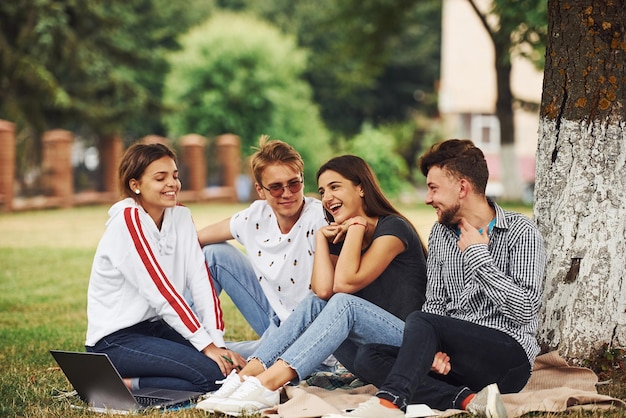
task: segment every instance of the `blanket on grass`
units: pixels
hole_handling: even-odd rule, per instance
[[[626,408],[626,401],[599,394],[596,389],[597,377],[590,369],[570,366],[555,351],[537,357],[531,378],[525,387],[519,393],[502,395],[502,397],[510,417],[517,417],[532,411],[553,412],[561,412],[572,408],[589,409]],[[330,390],[301,384],[297,386],[289,386],[285,388],[286,401],[282,403],[275,409],[266,411],[264,416],[274,418],[316,418],[328,413],[338,413],[347,408],[353,408],[370,397],[377,391],[373,384],[355,388]],[[437,411],[441,417],[464,413],[464,411],[452,410]]]

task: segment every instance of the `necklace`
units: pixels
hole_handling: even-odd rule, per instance
[[[488,235],[489,234],[492,232],[494,226],[495,226],[497,219],[498,218],[493,218],[486,227],[488,231]],[[456,227],[455,225],[455,232],[457,236],[460,236],[460,230],[457,225]],[[478,228],[478,233],[481,234],[483,233],[484,228],[480,228],[479,230]]]
[[[487,226],[488,232],[489,235],[493,229],[494,226],[496,222],[496,218],[493,218]],[[482,234],[484,228],[482,228],[477,231],[481,234]]]

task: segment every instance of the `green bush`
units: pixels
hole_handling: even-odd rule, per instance
[[[400,192],[410,185],[407,180],[408,172],[408,168],[406,163],[402,157],[396,152],[395,148],[396,142],[392,134],[375,129],[369,126],[365,126],[359,135],[355,136],[348,144],[346,148],[346,152],[360,156],[371,166],[377,177],[381,187],[388,197],[394,197],[398,196]]]
[[[241,137],[244,157],[252,153],[260,135],[267,134],[274,138],[283,140],[294,146],[302,155],[306,164],[305,176],[309,184],[308,190],[312,191],[315,170],[330,154],[328,142],[329,135],[321,120],[317,107],[313,104],[310,86],[300,77],[305,70],[306,58],[304,51],[297,48],[294,40],[267,24],[246,15],[221,13],[215,15],[205,23],[193,29],[180,39],[184,50],[171,55],[170,60],[172,69],[166,81],[165,98],[174,110],[166,122],[171,138],[190,133],[196,133],[209,137],[225,133],[233,133]]]

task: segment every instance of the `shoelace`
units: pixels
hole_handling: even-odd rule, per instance
[[[258,383],[253,380],[248,376],[244,376],[244,381],[238,389],[232,394],[231,399],[244,399],[248,397],[248,395],[256,390],[260,387]]]
[[[230,375],[223,379],[214,383],[223,385],[217,390],[213,394],[213,396],[218,397],[224,394],[231,395],[232,391],[241,385],[238,374],[233,370]]]

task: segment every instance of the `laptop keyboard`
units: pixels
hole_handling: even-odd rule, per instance
[[[147,406],[158,405],[171,401],[171,399],[167,398],[150,396],[140,395],[134,395],[134,397],[139,404],[143,406]]]

